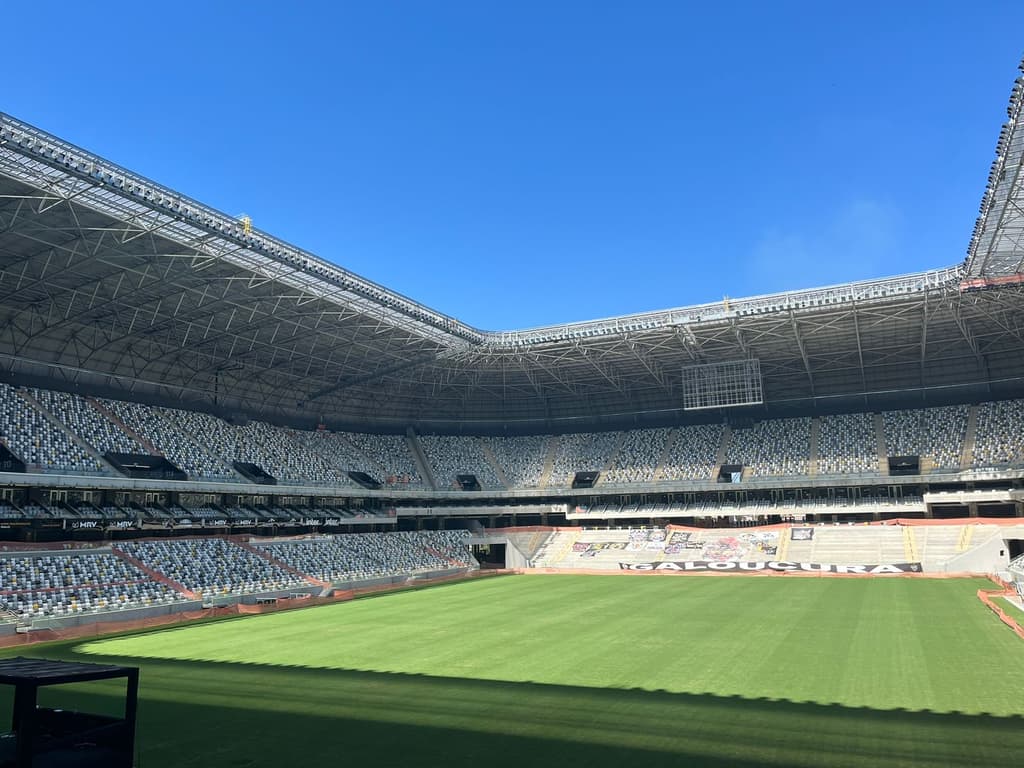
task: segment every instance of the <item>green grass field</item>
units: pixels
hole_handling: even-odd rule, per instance
[[[979,580],[721,578],[584,576],[524,576],[480,580],[327,606],[92,641],[33,647],[31,655],[139,664],[141,668],[140,768],[171,766],[611,766],[994,766],[1018,760],[1024,749],[1024,644],[975,599]],[[110,684],[92,684],[76,689],[77,704],[109,710],[115,701]]]

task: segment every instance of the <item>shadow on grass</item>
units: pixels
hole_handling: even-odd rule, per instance
[[[173,766],[356,765],[461,768],[471,766],[559,766],[563,768],[617,766],[839,766],[964,766],[981,768],[1008,762],[1024,751],[1024,718],[875,709],[735,697],[582,687],[265,665],[116,657],[103,660],[142,666],[138,768]],[[60,705],[109,711],[118,688],[98,683],[77,687]],[[96,661],[96,656],[78,656],[70,644],[45,648],[45,656]]]

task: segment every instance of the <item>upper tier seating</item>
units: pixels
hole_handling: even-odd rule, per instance
[[[601,477],[601,481],[608,483],[632,483],[653,481],[660,460],[664,452],[667,441],[672,433],[671,429],[638,429],[625,432],[618,452],[611,466]]]
[[[734,429],[726,455],[726,464],[741,464],[749,467],[753,476],[803,475],[807,473],[810,447],[810,434],[811,420],[807,418],[769,420],[760,422],[750,429]]]
[[[621,435],[621,432],[599,432],[597,433],[580,433],[566,434],[559,437],[552,470],[548,485],[552,487],[563,487],[570,486],[576,473],[580,471],[603,471],[612,458]]]
[[[424,484],[404,436],[398,435],[378,435],[354,433],[343,433],[344,436],[360,453],[364,455],[383,471],[383,477],[376,478],[388,486],[413,489],[422,488]]]
[[[681,480],[697,480],[704,481],[712,479],[718,453],[722,440],[724,429],[723,424],[703,424],[679,427],[675,441],[669,450],[663,465],[661,478],[666,481]]]
[[[879,468],[878,447],[873,414],[846,414],[842,415],[823,416],[820,420],[820,428],[818,444],[818,473],[822,475],[843,474],[878,473]]]
[[[439,489],[458,489],[457,475],[462,474],[474,474],[483,490],[499,489],[503,487],[495,471],[487,459],[481,446],[483,438],[475,437],[423,435],[419,438],[425,457],[430,464]]]
[[[135,432],[145,437],[173,463],[188,474],[189,478],[204,479],[237,480],[238,476],[227,462],[223,452],[230,441],[223,433],[224,422],[206,414],[144,405],[122,401],[103,400],[102,404]]]
[[[32,389],[31,393],[46,409],[72,431],[92,446],[102,455],[108,452],[129,453],[147,453],[142,446],[104,416],[84,397],[73,394],[48,390]]]
[[[20,457],[29,467],[54,472],[87,472],[93,474],[104,471],[104,467],[66,433],[54,424],[20,395],[13,387],[0,383],[0,438],[14,454]]]
[[[959,469],[967,425],[969,410],[967,406],[947,406],[943,407],[901,411],[890,411],[883,413],[886,443],[889,456],[916,456],[933,459],[935,469]]]
[[[734,427],[725,441],[722,423],[603,432],[507,437],[385,435],[297,430],[257,421],[235,424],[205,413],[110,400],[96,404],[79,395],[36,389],[19,391],[0,383],[0,439],[34,471],[104,473],[111,470],[92,453],[157,451],[196,480],[242,481],[242,475],[232,467],[235,460],[256,464],[284,485],[355,486],[348,473],[363,472],[393,490],[418,490],[425,487],[409,439],[417,439],[441,491],[456,487],[457,474],[474,474],[484,490],[547,487],[567,487],[579,471],[597,471],[602,484],[641,484],[659,481],[713,481],[717,462],[745,465],[748,478],[806,475],[811,467],[811,418],[765,420],[748,427]],[[964,405],[881,413],[885,456],[920,455],[922,471],[957,471],[966,459],[975,467],[1024,466],[1024,400],[983,403],[978,406],[974,442],[965,453],[970,408]],[[878,416],[866,413],[821,416],[816,446],[818,477],[880,472]]]
[[[997,401],[978,405],[973,463],[974,467],[995,467],[1024,462],[1024,400]]]
[[[551,437],[542,435],[535,436],[495,437],[483,438],[491,449],[511,488],[534,488],[540,485]]]

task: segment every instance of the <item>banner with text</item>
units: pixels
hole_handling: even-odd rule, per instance
[[[656,571],[687,572],[712,571],[717,572],[756,572],[760,571],[779,572],[805,572],[866,575],[875,574],[920,573],[922,568],[920,563],[864,564],[847,564],[843,565],[778,561],[745,562],[731,561],[664,561],[643,563],[619,563],[620,570],[630,571]]]

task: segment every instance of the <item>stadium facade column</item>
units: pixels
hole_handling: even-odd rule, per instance
[[[978,517],[978,502],[969,502],[967,506],[968,506],[969,517]]]

